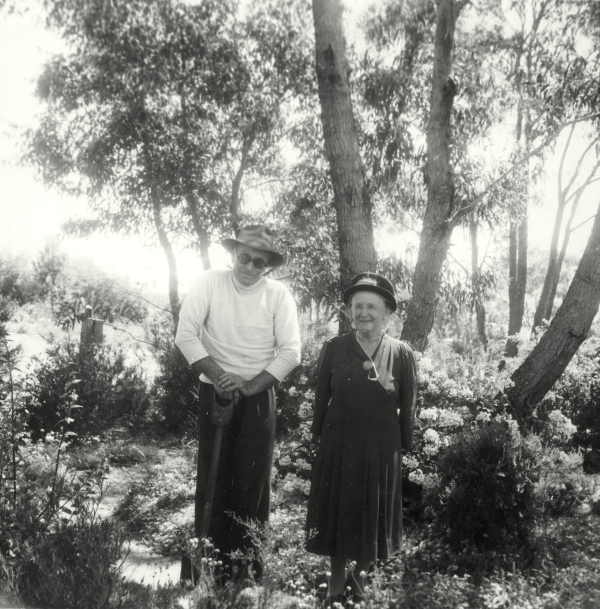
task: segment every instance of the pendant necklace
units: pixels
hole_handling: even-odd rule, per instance
[[[357,334],[357,341],[361,347],[368,360],[363,362],[363,368],[367,373],[367,377],[369,381],[375,382],[379,381],[379,374],[376,366],[371,356],[369,356],[365,349],[362,345]],[[383,338],[384,334],[382,334],[377,345],[377,346],[373,352],[373,356],[376,354]]]

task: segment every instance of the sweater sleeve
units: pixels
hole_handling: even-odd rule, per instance
[[[178,325],[174,342],[190,365],[199,360],[209,355],[201,340],[203,329],[209,310],[209,302],[210,284],[208,274],[202,274],[184,299],[180,311]]]
[[[317,365],[315,399],[313,411],[313,420],[311,432],[316,435],[320,435],[321,433],[323,422],[331,397],[331,375],[332,371],[331,364],[332,360],[331,347],[331,341],[327,341],[323,346],[320,353]]]
[[[402,449],[407,451],[411,449],[412,443],[413,432],[417,391],[417,374],[416,361],[412,351],[406,344],[401,344],[399,354],[400,385],[399,388],[399,421],[401,429],[401,437]]]
[[[271,363],[266,367],[266,371],[280,382],[300,363],[301,353],[301,340],[296,305],[291,293],[284,287],[274,314],[274,332],[277,354]]]

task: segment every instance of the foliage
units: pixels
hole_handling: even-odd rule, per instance
[[[197,405],[197,386],[198,380],[192,372],[186,360],[173,343],[173,322],[169,316],[159,315],[151,318],[147,325],[147,333],[153,346],[156,358],[160,368],[160,372],[156,378],[151,391],[153,400],[156,404],[160,424],[163,432],[181,434],[194,428]]]
[[[92,315],[109,323],[123,321],[141,323],[147,315],[147,308],[138,295],[130,290],[122,283],[102,274],[92,274],[86,277],[79,277],[67,276],[52,287],[50,291],[50,298],[53,314],[58,324],[66,329],[72,327],[85,316],[87,306]]]
[[[56,433],[48,433],[43,441],[33,442],[27,428],[28,414],[23,375],[18,372],[16,364],[17,352],[9,349],[4,339],[0,358],[0,545],[0,585],[11,584],[28,600],[50,607],[93,607],[107,607],[108,598],[119,580],[117,561],[121,554],[122,536],[110,522],[98,522],[94,506],[102,490],[103,471],[96,469],[82,473],[69,470],[64,457],[64,450],[74,435],[66,429],[67,420],[58,421]]]
[[[120,562],[124,537],[111,520],[101,520],[92,512],[83,508],[72,521],[58,522],[55,528],[31,545],[23,547],[19,578],[22,597],[28,602],[59,609],[79,609],[83,607],[91,609],[108,609],[120,583]]]
[[[16,259],[0,257],[0,300],[7,311],[15,306],[19,306],[37,299],[43,294],[43,289],[32,274],[28,272],[23,261]]]
[[[534,484],[540,474],[535,454],[520,435],[516,422],[509,419],[505,422],[493,421],[462,431],[454,443],[445,450],[439,460],[442,493],[435,526],[443,538],[447,540],[451,548],[475,553],[490,552],[516,557],[528,553],[532,546],[532,529],[536,517]],[[476,563],[472,563],[470,569],[476,569]]]
[[[117,424],[136,427],[144,423],[149,407],[149,401],[145,379],[140,368],[126,363],[126,354],[109,346],[95,345],[83,349],[70,340],[50,345],[45,357],[37,360],[27,379],[27,393],[29,413],[28,425],[36,438],[43,438],[47,432],[53,431],[61,425],[66,425],[74,439],[103,432]]]
[[[69,189],[84,190],[92,196],[104,226],[133,233],[154,230],[167,251],[168,229],[175,229],[190,243],[208,247],[207,238],[227,232],[240,220],[241,184],[245,175],[261,176],[276,165],[276,140],[282,129],[288,99],[311,85],[311,58],[305,38],[307,13],[302,4],[273,2],[241,12],[234,2],[207,0],[194,4],[165,0],[105,3],[101,0],[84,3],[74,0],[47,0],[50,21],[69,43],[73,52],[53,59],[40,78],[38,90],[49,110],[31,136],[31,158],[48,181]]]

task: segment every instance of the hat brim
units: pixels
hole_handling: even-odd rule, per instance
[[[376,293],[383,297],[386,302],[394,312],[397,308],[397,303],[395,297],[388,291],[378,286],[361,284],[363,285],[355,285],[350,287],[344,291],[344,302],[348,303],[352,295],[360,291],[368,291]]]
[[[272,267],[283,265],[285,261],[285,257],[276,251],[259,248],[254,247],[232,238],[227,238],[221,241],[221,245],[228,251],[231,252],[238,244],[260,252],[268,254],[269,258],[268,265]]]

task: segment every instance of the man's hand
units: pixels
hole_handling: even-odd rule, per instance
[[[244,395],[247,396],[246,389],[247,382],[240,376],[234,373],[229,372],[225,372],[217,378],[216,383],[220,389],[231,392],[238,391]]]
[[[238,392],[221,391],[215,385],[216,399],[211,402],[210,419],[213,424],[217,426],[225,426],[231,421],[233,414],[235,404],[239,398]]]

